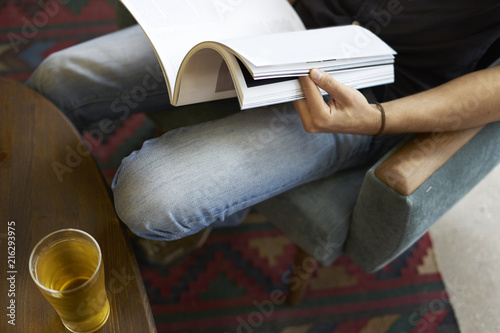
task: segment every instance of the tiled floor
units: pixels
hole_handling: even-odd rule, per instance
[[[431,230],[437,260],[442,272],[462,333],[500,332],[500,166],[498,166],[433,226]]]

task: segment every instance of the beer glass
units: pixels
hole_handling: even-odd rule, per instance
[[[52,233],[43,238],[34,248],[29,259],[29,267],[31,276],[42,293],[58,313],[65,327],[72,332],[94,332],[103,326],[108,319],[110,308],[106,292],[101,250],[95,239],[86,232],[75,229],[63,229]]]

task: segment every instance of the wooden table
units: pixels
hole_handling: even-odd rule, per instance
[[[102,248],[107,289],[110,296],[111,313],[106,325],[98,332],[156,332],[151,311],[139,269],[123,225],[116,216],[108,188],[95,162],[83,147],[80,135],[57,108],[40,95],[20,83],[0,78],[0,294],[1,332],[67,332],[55,311],[38,290],[29,273],[28,262],[31,250],[40,239],[49,233],[62,228],[79,228],[94,236]]]

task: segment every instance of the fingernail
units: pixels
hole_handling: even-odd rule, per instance
[[[323,75],[322,72],[315,68],[313,68],[310,72],[310,74],[311,78],[315,81],[320,81]]]

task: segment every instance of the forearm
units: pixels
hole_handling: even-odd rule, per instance
[[[444,131],[451,131],[474,127],[500,120],[500,66],[491,68],[468,74],[437,87],[424,92],[388,102],[382,104],[386,113],[386,126],[383,134]]]

